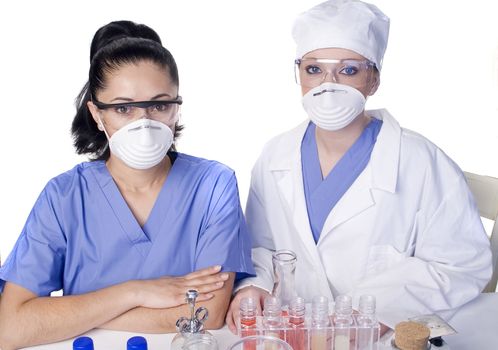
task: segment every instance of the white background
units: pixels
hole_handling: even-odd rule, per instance
[[[236,170],[243,206],[247,195],[251,167],[268,139],[295,126],[305,118],[300,102],[299,88],[294,84],[293,63],[295,49],[290,32],[295,15],[320,2],[311,0],[193,1],[31,1],[3,1],[0,6],[0,149],[1,153],[0,188],[0,251],[4,259],[11,250],[37,197],[48,180],[86,159],[75,155],[69,131],[75,111],[73,101],[88,78],[90,40],[99,27],[113,20],[127,19],[146,24],[156,30],[177,61],[180,74],[180,89],[184,99],[182,120],[186,127],[179,143],[179,150],[193,155],[221,161]],[[380,89],[367,103],[367,108],[387,108],[403,126],[423,134],[439,146],[465,170],[498,177],[498,2],[494,0],[454,1],[448,0],[375,0],[376,5],[391,18],[391,34],[385,58]]]

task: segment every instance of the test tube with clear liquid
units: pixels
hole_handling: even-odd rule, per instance
[[[372,295],[361,295],[359,303],[359,314],[357,317],[357,333],[356,337],[357,347],[358,350],[377,350],[378,348],[379,328],[375,313],[376,311],[376,298]]]
[[[351,345],[351,339],[352,341],[351,332],[351,326],[353,325],[352,308],[352,300],[351,296],[345,295],[339,295],[335,301],[335,313],[333,318],[334,332],[334,350],[355,350]]]
[[[265,298],[264,302],[263,319],[264,335],[273,337],[285,340],[283,328],[284,326],[282,315],[281,303],[279,299],[273,296],[269,296]],[[265,350],[274,350],[274,343],[265,343]]]
[[[329,311],[328,302],[328,298],[324,296],[317,296],[312,299],[311,331],[310,337],[311,339],[310,350],[327,350],[331,349],[330,341],[332,334],[330,327]]]

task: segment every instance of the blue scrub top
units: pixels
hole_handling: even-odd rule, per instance
[[[53,291],[63,289],[65,295],[86,293],[133,279],[151,279],[163,276],[178,276],[213,265],[221,265],[223,271],[236,272],[238,278],[254,274],[250,252],[251,246],[240,204],[236,179],[233,171],[222,164],[174,152],[176,158],[151,212],[143,228],[139,225],[112,178],[104,161],[85,162],[49,181],[39,197],[13,250],[0,271],[0,291],[4,288],[5,281],[13,282],[41,296],[49,295]]]
[[[301,144],[301,154],[304,191],[307,207],[309,221],[315,243],[317,243],[326,220],[329,214],[337,203],[365,168],[368,163],[379,132],[382,125],[382,121],[375,118],[371,118],[371,122],[367,125],[360,136],[341,158],[330,172],[324,180],[323,178],[319,159],[315,132],[317,127],[310,121]]]

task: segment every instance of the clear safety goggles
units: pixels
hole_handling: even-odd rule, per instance
[[[325,82],[331,82],[348,85],[355,88],[360,88],[368,85],[372,78],[375,70],[375,64],[368,60],[346,59],[303,58],[295,60],[295,75],[296,81],[299,85],[310,88],[316,87]]]
[[[99,109],[105,111],[106,114],[118,128],[119,127],[141,118],[146,117],[159,121],[167,125],[172,124],[177,116],[179,107],[183,103],[181,96],[179,96],[172,100],[159,100],[118,103],[109,104],[103,103],[95,99],[92,99],[93,104]]]

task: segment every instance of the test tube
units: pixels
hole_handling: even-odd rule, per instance
[[[357,333],[356,340],[358,350],[373,350],[377,349],[379,333],[378,323],[375,315],[376,303],[375,297],[371,295],[361,295],[359,303],[359,314],[357,317]]]
[[[244,337],[256,335],[256,321],[257,307],[256,302],[252,297],[241,298],[239,309],[240,319],[240,336]],[[244,350],[256,350],[256,341],[251,341],[244,344]]]
[[[291,345],[294,350],[308,350],[308,333],[305,327],[305,300],[300,297],[295,297],[290,301],[289,310],[289,328],[286,335],[286,341]]]
[[[353,324],[352,311],[352,300],[351,296],[345,295],[339,295],[336,299],[335,307],[334,324],[334,350],[350,350],[351,332],[351,325]]]
[[[329,313],[328,302],[328,298],[324,296],[317,296],[312,299],[312,303],[311,346],[311,350],[325,350],[330,349],[330,340],[329,342],[331,332],[330,327]]]
[[[270,336],[284,340],[283,331],[283,325],[282,312],[280,300],[277,297],[269,296],[265,298],[264,304],[263,317],[264,335]],[[274,350],[275,344],[273,343],[265,343],[265,350]]]

